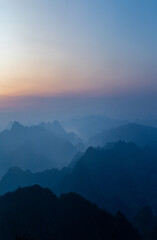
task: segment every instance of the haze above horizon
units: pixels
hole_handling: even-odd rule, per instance
[[[122,109],[124,97],[129,104],[123,108],[128,107],[132,99],[143,100],[143,110],[146,104],[150,106],[153,105],[157,94],[157,70],[156,66],[157,56],[157,49],[156,45],[157,39],[157,14],[156,16],[157,2],[153,0],[126,1],[122,0],[81,0],[77,1],[67,0],[29,0],[25,1],[13,0],[0,0],[0,32],[1,36],[0,45],[0,109],[6,111],[12,107],[17,109],[19,105],[18,100],[12,102],[12,98],[24,98],[22,107],[26,110],[34,104],[34,99],[39,100],[37,104],[40,108],[41,98],[47,99],[48,105],[51,105],[52,99],[57,98],[81,99],[83,97],[109,99],[108,109],[111,106],[113,101],[118,102]],[[154,114],[154,107],[150,112]]]

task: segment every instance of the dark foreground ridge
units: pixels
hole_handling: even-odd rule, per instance
[[[4,177],[0,180],[0,193],[1,195],[9,191],[12,191],[16,189],[20,186],[22,187],[29,186],[36,184],[50,189],[58,196],[63,193],[74,192],[83,196],[90,201],[99,205],[100,208],[103,208],[115,215],[117,211],[121,212],[131,221],[133,221],[136,215],[144,206],[148,205],[152,210],[154,215],[157,215],[157,208],[156,204],[157,194],[156,190],[157,188],[157,150],[156,146],[139,147],[132,143],[126,143],[121,141],[116,143],[106,145],[102,148],[88,148],[86,152],[72,162],[68,167],[61,170],[54,169],[43,171],[44,172],[33,173],[29,171],[23,171],[17,168],[11,168]]]
[[[100,210],[97,206],[92,204],[79,195],[72,193],[62,195],[58,198],[48,189],[42,188],[37,185],[30,187],[20,188],[12,193],[8,193],[0,197],[0,239],[11,240],[21,239],[52,240],[52,239],[59,240],[86,239],[100,240],[104,239],[111,240],[139,240],[140,238],[137,232],[122,214],[118,213],[115,217],[103,210]]]

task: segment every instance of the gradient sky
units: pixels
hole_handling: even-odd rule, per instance
[[[18,100],[12,102],[12,97],[18,98],[30,96],[33,97],[58,98],[80,96],[89,96],[89,98],[99,96],[111,98],[128,96],[132,97],[139,94],[143,97],[157,94],[157,15],[157,0],[0,0],[0,108],[3,109],[14,106],[19,105]]]

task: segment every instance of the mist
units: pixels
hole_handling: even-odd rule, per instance
[[[157,118],[156,107],[157,98],[155,93],[143,94],[137,92],[133,94],[125,93],[120,95],[112,96],[86,96],[82,95],[58,97],[39,97],[35,96],[19,97],[10,97],[9,99],[1,101],[0,116],[0,128],[1,130],[5,128],[9,122],[18,121],[23,123],[27,125],[34,124],[38,123],[42,121],[52,121],[57,119],[62,122],[75,118],[77,118],[89,115],[103,115],[120,120],[135,121],[135,122],[139,121],[144,123],[148,121],[150,125],[154,125]]]

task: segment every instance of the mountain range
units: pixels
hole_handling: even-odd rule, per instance
[[[116,128],[112,128],[112,129],[96,134],[91,137],[88,142],[88,145],[97,146],[99,145],[102,146],[109,142],[116,142],[120,140],[128,142],[132,142],[138,145],[139,146],[143,146],[153,144],[157,144],[157,128],[143,125],[135,123],[128,123],[130,124],[125,124],[120,126]]]
[[[76,118],[65,122],[63,124],[66,129],[69,129],[77,133],[77,135],[84,139],[84,141],[87,141],[93,136],[104,131],[110,130],[111,128],[115,128],[125,124],[128,122],[123,120],[118,120],[102,115],[88,115],[90,116],[85,116],[80,118]]]
[[[137,232],[121,213],[117,213],[117,215],[113,216],[105,211],[100,209],[86,200],[82,197],[73,193],[61,195],[58,199],[49,189],[44,189],[36,185],[35,186],[19,189],[12,193],[8,193],[0,197],[0,233],[1,239],[10,240],[22,239],[51,240],[53,239],[58,240],[70,240],[74,239],[78,240],[82,239],[101,240],[107,239],[108,240],[140,240],[140,236]]]
[[[23,169],[29,169],[33,171],[40,171],[45,169],[54,168],[61,168],[69,164],[71,160],[80,149],[83,145],[80,139],[75,135],[68,133],[64,130],[64,134],[58,133],[56,132],[62,129],[60,125],[56,123],[52,123],[53,129],[55,130],[49,130],[44,126],[48,126],[45,124],[33,126],[24,126],[17,122],[14,122],[9,130],[5,130],[0,133],[0,157],[1,161],[0,176],[6,172],[11,166],[21,167]],[[70,138],[71,134],[75,140],[75,146],[72,142],[72,136],[70,142]]]
[[[41,186],[50,188],[53,192],[59,196],[61,193],[72,192],[80,194],[94,203],[96,203],[102,208],[106,209],[114,214],[119,210],[127,216],[131,220],[135,217],[136,213],[145,205],[149,205],[155,215],[157,212],[157,208],[156,203],[157,195],[156,191],[157,187],[157,151],[156,147],[150,146],[141,148],[132,143],[127,143],[120,141],[120,142],[106,145],[102,148],[94,148],[92,147],[88,148],[86,152],[75,159],[74,163],[69,165],[69,166],[60,170],[56,169],[46,170],[42,172],[34,173],[30,171],[22,171],[21,169],[15,168],[10,169],[0,182],[0,194],[4,194],[6,192],[14,190],[20,186],[27,186],[37,184],[41,185]]]
[[[99,146],[103,147],[107,142],[115,142],[121,140],[128,142],[133,142],[140,146],[157,144],[157,129],[152,127],[136,124],[129,124],[120,126],[95,135],[92,134],[97,130],[105,127],[105,118],[108,123],[105,128],[108,128],[110,120],[103,117],[94,117],[89,117],[90,120],[88,126],[82,125],[91,132],[89,133],[93,136],[87,140],[83,140],[75,133],[66,131],[58,121],[45,123],[43,122],[37,125],[29,126],[25,126],[17,122],[13,123],[10,128],[0,132],[0,161],[1,165],[0,172],[0,177],[3,176],[10,167],[18,167],[24,170],[28,169],[35,172],[53,168],[62,168],[69,165],[75,157],[90,146]],[[110,123],[111,127],[116,120]],[[87,123],[86,117],[83,122]],[[116,123],[120,125],[120,122]]]

